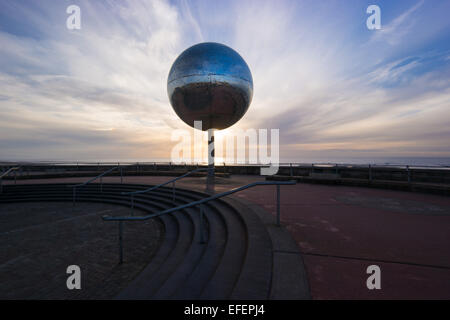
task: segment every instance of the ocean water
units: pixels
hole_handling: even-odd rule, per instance
[[[362,158],[331,158],[309,158],[289,159],[289,161],[279,161],[290,163],[290,162],[297,163],[315,163],[348,164],[353,164],[366,165],[370,164],[375,165],[395,165],[426,166],[450,166],[450,157],[384,157]]]

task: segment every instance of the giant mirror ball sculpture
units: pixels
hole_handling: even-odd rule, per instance
[[[223,44],[208,42],[192,46],[180,54],[173,64],[169,73],[167,84],[168,95],[172,106],[177,115],[187,124],[194,127],[194,121],[202,121],[202,130],[217,129],[224,129],[231,126],[241,119],[248,109],[252,99],[253,91],[253,82],[251,73],[247,64],[237,52]]]

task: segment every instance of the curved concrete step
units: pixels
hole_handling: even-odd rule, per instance
[[[153,264],[147,268],[149,272],[143,272],[141,278],[147,278],[145,290],[137,288],[137,284],[130,286],[134,289],[125,290],[119,297],[148,298],[168,298],[179,289],[179,280],[190,277],[191,271],[196,270],[198,260],[204,256],[205,247],[211,249],[211,244],[225,242],[219,231],[225,227],[219,212],[214,207],[213,202],[204,205],[206,225],[214,228],[212,234],[216,235],[207,244],[199,245],[200,232],[186,231],[187,222],[186,217],[190,217],[192,223],[197,226],[189,229],[199,230],[198,213],[193,209],[185,209],[187,215],[174,214],[173,218],[177,221],[177,232],[176,243],[170,247],[169,253],[165,254],[158,253],[158,257],[165,257],[157,267]],[[26,193],[16,190],[15,196],[22,200],[45,200],[49,197],[58,200],[71,200],[71,190],[60,189],[61,186],[54,187],[50,186],[39,186],[39,188],[27,187]],[[85,191],[77,191],[77,201],[103,201],[121,203],[117,198],[121,198],[127,206],[127,199],[119,193],[112,193],[108,185],[103,185],[103,192],[99,193],[97,186],[85,189]],[[142,209],[141,204],[151,198],[151,201],[168,207],[172,207],[172,191],[170,187],[166,190],[161,189],[156,192],[152,192],[147,195],[135,197],[135,207]],[[201,194],[186,192],[182,190],[177,190],[176,205],[190,202],[202,198]],[[196,281],[197,292],[201,291],[211,274],[202,270],[203,281]],[[220,253],[212,263],[209,259],[209,263],[215,271],[220,259]],[[33,189],[39,189],[34,193],[28,193]],[[166,238],[172,237],[166,231]],[[141,282],[140,279],[136,279],[136,282]],[[152,297],[157,290],[157,295]],[[148,287],[148,283],[153,284]],[[185,220],[180,222],[177,220]]]
[[[187,210],[186,214],[190,216],[192,222],[195,230],[191,245],[185,250],[183,259],[181,252],[174,252],[172,260],[167,263],[169,267],[159,271],[154,274],[146,273],[136,279],[135,283],[129,286],[134,289],[127,292],[126,297],[140,298],[167,299],[180,299],[179,290],[188,294],[186,298],[193,298],[197,297],[209,278],[211,273],[220,261],[221,251],[217,244],[223,245],[225,239],[222,235],[225,226],[219,212],[215,207],[215,201],[209,204],[204,205],[204,218],[207,223],[204,227],[208,228],[208,234],[212,235],[211,237],[205,236],[206,243],[200,243],[200,226],[198,209]],[[180,190],[177,194],[177,198],[176,205],[200,199],[201,195],[191,193]],[[133,293],[138,286],[146,286],[145,289],[139,290],[146,293],[141,296],[137,296]],[[193,273],[196,274],[195,270],[201,271],[196,273],[202,277],[196,277],[194,281],[188,281]],[[208,259],[208,263],[211,267],[209,269],[200,261],[207,261],[204,259]],[[215,260],[210,258],[216,256]],[[122,299],[126,295],[121,295]]]
[[[201,299],[228,299],[238,279],[246,253],[247,241],[246,228],[239,216],[234,209],[224,205],[222,201],[217,204],[226,225],[227,237],[223,253],[219,263],[213,273],[207,284],[203,289],[200,296]]]
[[[274,226],[274,218],[263,209],[252,204],[228,196],[227,199],[214,200],[204,205],[206,243],[200,243],[201,232],[198,207],[187,208],[158,218],[164,225],[164,236],[152,260],[146,267],[117,298],[122,299],[294,299],[309,299],[309,290],[301,256],[295,243],[286,229]],[[40,184],[36,185],[6,185],[0,195],[0,203],[23,201],[72,201],[72,189],[65,184]],[[134,206],[147,214],[156,212],[203,198],[209,195],[200,192],[176,188],[175,203],[173,203],[172,187],[163,187],[149,193],[136,195],[134,199]],[[102,193],[99,184],[91,184],[77,190],[77,201],[103,202],[126,206],[130,206],[130,197],[120,192],[143,190],[149,185],[111,184],[104,183]]]

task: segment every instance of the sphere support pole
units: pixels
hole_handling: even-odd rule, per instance
[[[210,183],[214,183],[215,170],[214,159],[214,129],[209,129],[208,132],[208,173],[207,182]]]

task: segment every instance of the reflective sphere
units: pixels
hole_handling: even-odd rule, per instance
[[[193,127],[195,121],[202,121],[202,130],[215,129],[223,129],[233,125],[245,114],[250,104],[253,93],[253,82],[250,70],[243,58],[234,50],[224,45],[217,43],[200,43],[185,50],[175,61],[169,73],[167,84],[168,93],[171,104],[176,113],[184,122]]]

